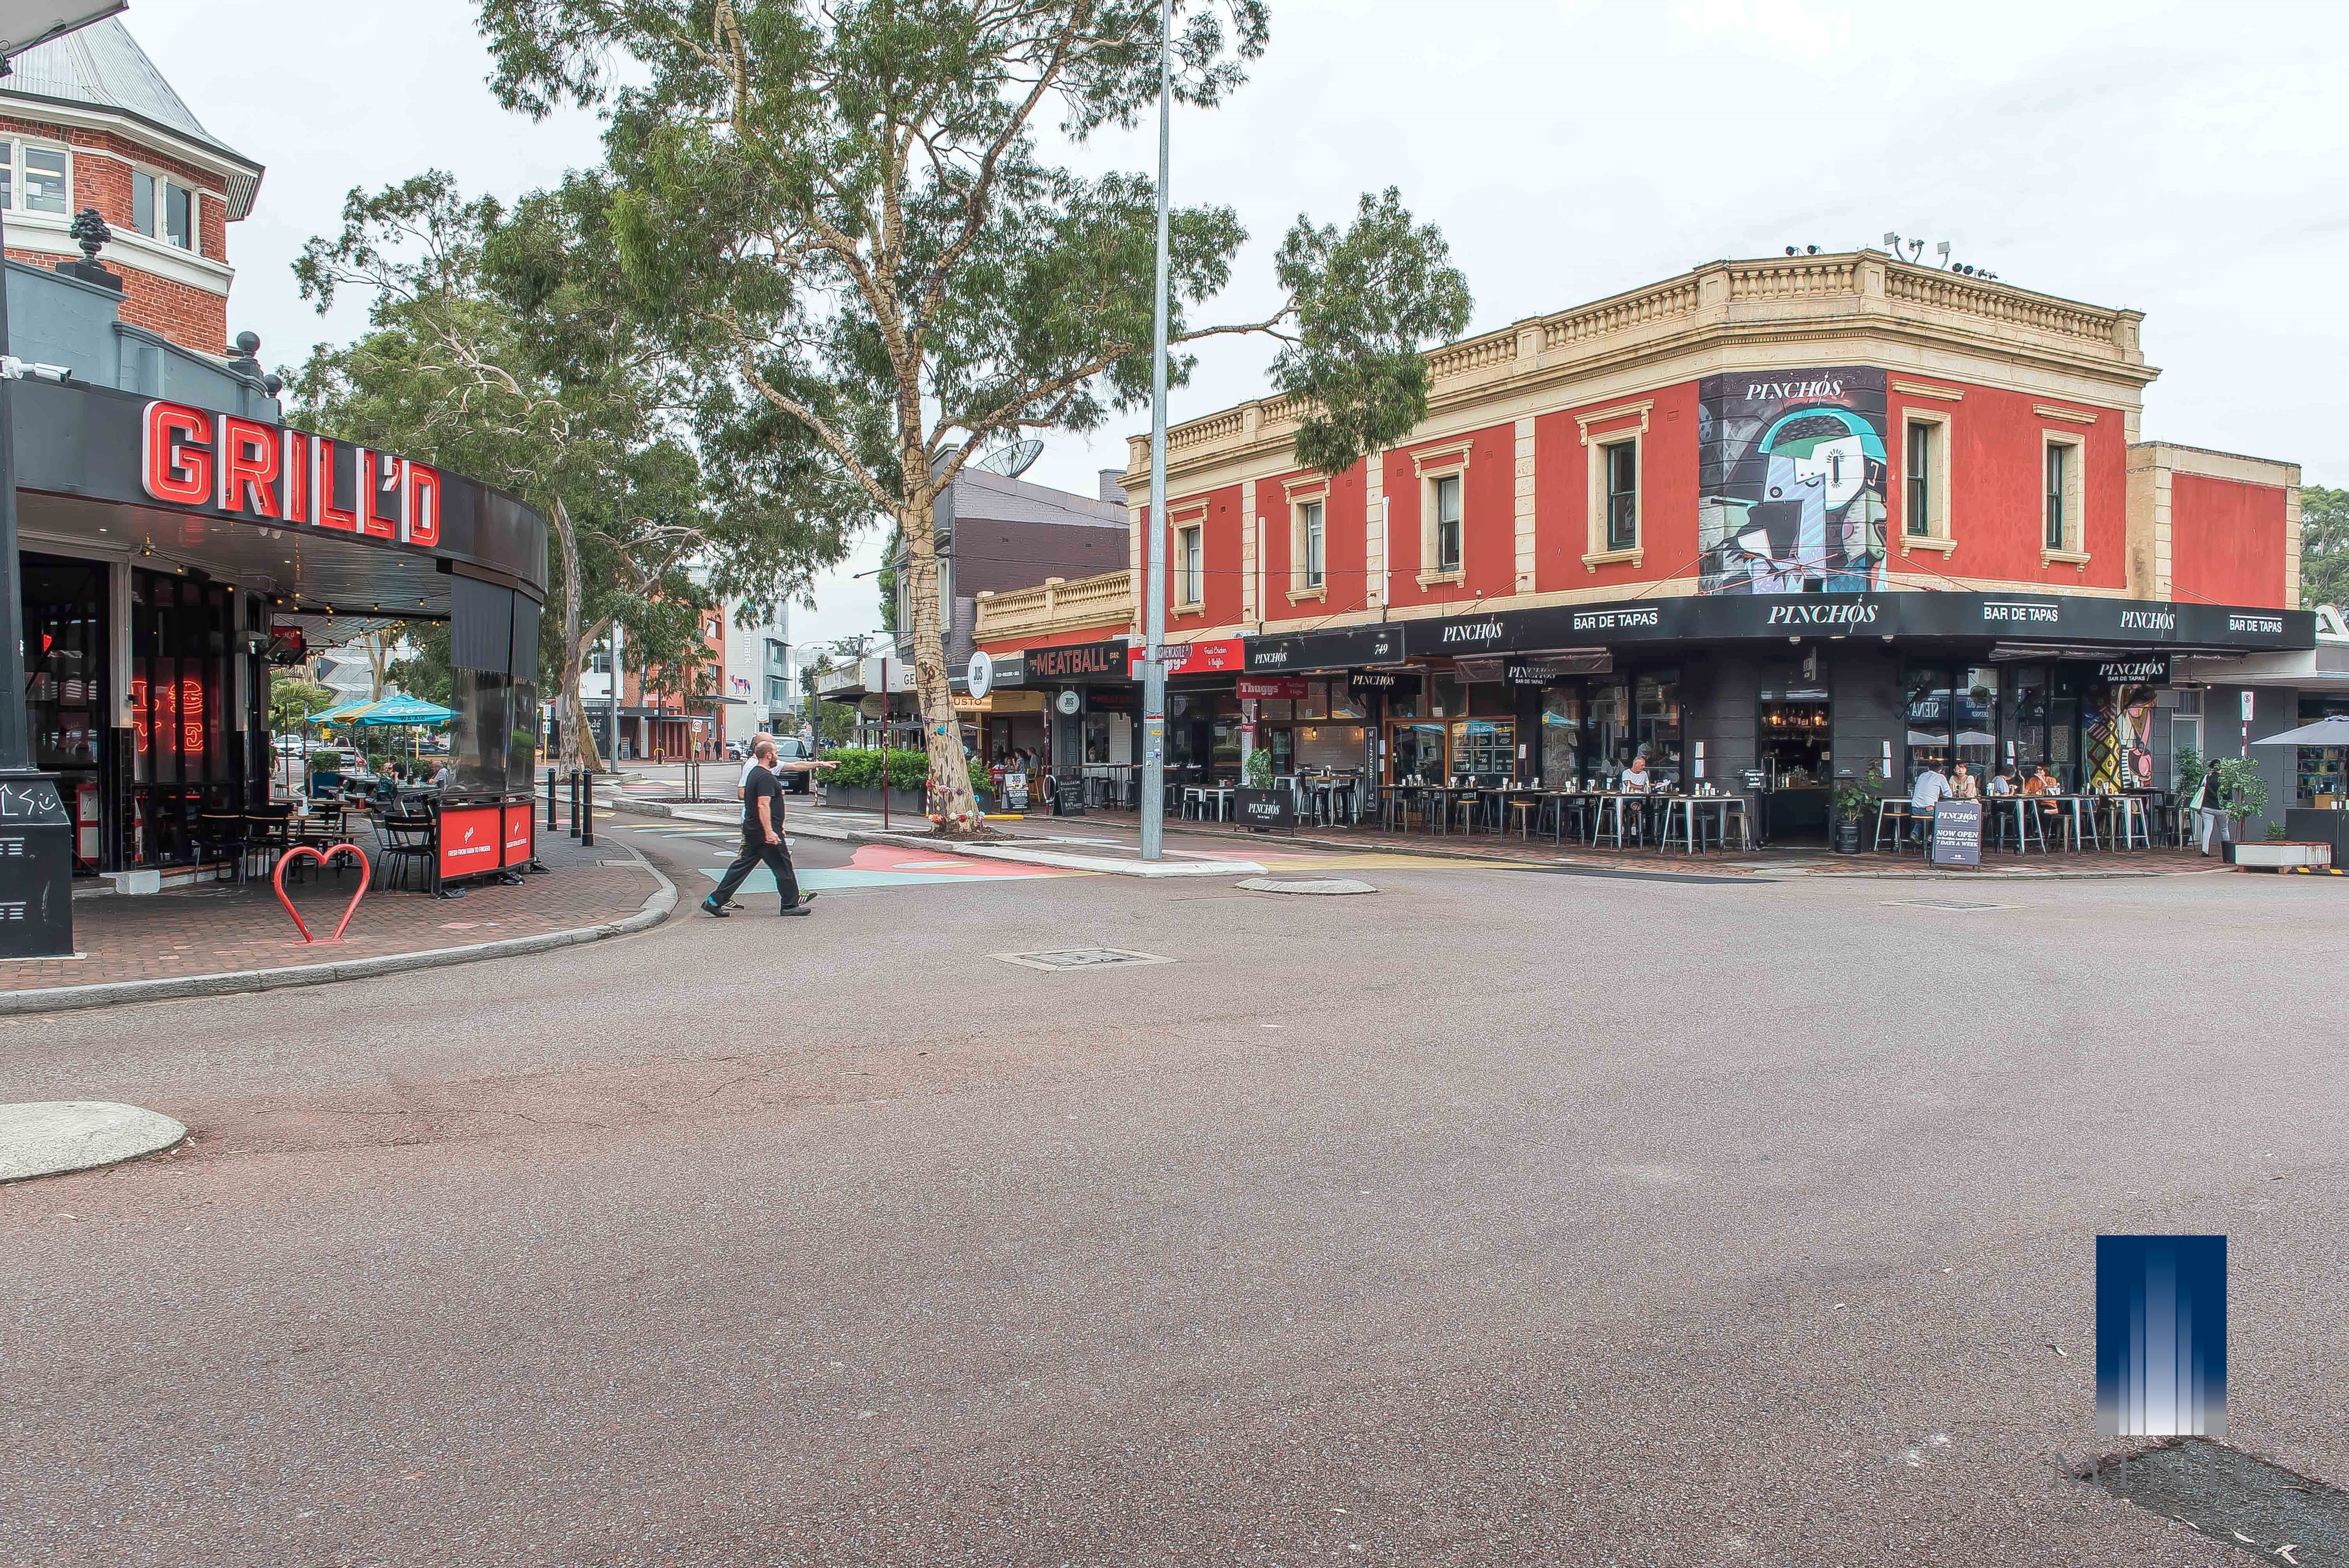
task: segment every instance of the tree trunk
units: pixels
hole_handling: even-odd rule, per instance
[[[926,470],[900,520],[906,548],[907,594],[911,615],[916,681],[928,762],[928,813],[940,834],[957,837],[978,836],[988,831],[971,785],[960,738],[960,721],[953,707],[945,651],[935,533],[934,497]]]
[[[564,766],[582,768],[591,773],[603,770],[592,731],[586,722],[580,694],[580,674],[590,644],[602,633],[602,624],[588,629],[582,625],[582,580],[575,531],[559,497],[553,509],[560,544],[564,582],[564,655],[562,696]]]

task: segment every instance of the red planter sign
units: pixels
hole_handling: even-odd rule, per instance
[[[501,807],[494,805],[450,808],[441,810],[440,825],[439,877],[444,881],[466,877],[498,869],[501,864],[502,837]]]
[[[503,832],[502,865],[509,867],[528,863],[534,856],[534,835],[536,821],[534,804],[509,804],[503,807]]]

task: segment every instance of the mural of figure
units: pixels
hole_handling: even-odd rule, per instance
[[[2084,705],[2082,721],[2086,741],[2087,787],[2092,789],[2128,789],[2152,787],[2152,759],[2149,743],[2156,693],[2150,686],[2095,686]]]
[[[1885,373],[1873,368],[1847,368],[1709,377],[1700,385],[1700,541],[1704,550],[1700,586],[1703,593],[1861,592],[1884,586],[1887,466]]]

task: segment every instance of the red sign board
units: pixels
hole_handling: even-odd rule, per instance
[[[439,874],[443,881],[475,875],[498,869],[501,863],[501,808],[495,805],[446,808],[440,812]]]
[[[534,804],[510,804],[503,806],[503,834],[502,864],[510,867],[526,863],[533,858],[536,819]]]
[[[1210,674],[1226,671],[1237,672],[1245,667],[1244,640],[1234,638],[1210,641],[1195,641],[1187,645],[1187,655],[1178,663],[1169,665],[1168,676]],[[1129,673],[1136,679],[1142,678],[1145,647],[1134,646],[1128,649]],[[1163,648],[1163,652],[1172,652],[1172,648]]]
[[[1237,684],[1237,696],[1242,698],[1302,699],[1309,695],[1307,680],[1296,676],[1267,677],[1242,677]]]

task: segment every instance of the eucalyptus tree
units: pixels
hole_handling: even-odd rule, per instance
[[[935,499],[975,455],[1030,431],[1089,431],[1150,396],[1156,188],[1146,176],[1080,173],[1065,159],[1093,132],[1135,124],[1160,93],[1160,0],[479,0],[501,99],[535,116],[571,103],[606,111],[607,217],[622,275],[646,328],[712,370],[712,409],[752,431],[804,430],[824,463],[902,532],[915,673],[930,762],[930,812],[943,832],[982,831],[951,707],[938,587]],[[1406,432],[1426,407],[1421,345],[1458,334],[1469,315],[1468,292],[1438,232],[1413,223],[1393,191],[1369,197],[1344,232],[1299,220],[1278,252],[1278,305],[1253,319],[1201,322],[1198,313],[1227,285],[1246,232],[1228,206],[1176,207],[1168,218],[1174,345],[1254,333],[1279,340],[1276,382],[1307,401],[1299,458],[1335,469]],[[1265,0],[1181,0],[1174,9],[1171,91],[1186,105],[1212,108],[1238,88],[1268,38]],[[1169,375],[1180,383],[1194,361],[1178,351]]]

